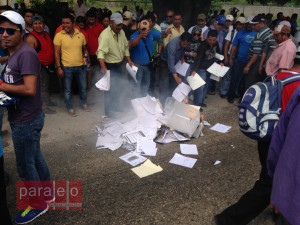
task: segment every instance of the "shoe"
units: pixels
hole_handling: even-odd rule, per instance
[[[226,95],[219,94],[221,95],[219,96],[223,99],[227,98],[226,97]]]
[[[87,104],[84,104],[82,107],[84,111],[89,112],[91,111],[90,108],[88,108]]]
[[[68,112],[68,114],[74,117],[75,117],[78,115],[76,114],[74,109],[69,109]]]
[[[217,93],[213,91],[210,91],[206,93],[209,95],[215,95]]]
[[[203,112],[203,108],[201,106],[199,111],[202,112]]]
[[[26,210],[25,210],[19,215],[15,217],[15,222],[18,224],[25,224],[30,222],[37,218],[39,216],[45,213],[49,208],[48,206],[44,207],[46,208],[42,210],[36,210],[29,206],[28,206]]]
[[[58,104],[50,100],[45,104],[48,106],[53,106],[51,107],[55,106],[58,106]]]
[[[47,107],[43,110],[45,114],[56,114],[56,111],[48,107]]]
[[[234,99],[230,98],[227,98],[227,101],[230,103],[234,103]]]
[[[207,104],[203,103],[202,102],[201,107],[207,107]]]

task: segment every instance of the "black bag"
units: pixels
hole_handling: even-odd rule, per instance
[[[150,62],[149,67],[153,69],[155,68],[155,63],[154,60],[155,62],[154,58],[152,58],[149,50],[145,40],[143,37],[142,40],[143,41],[147,51]]]

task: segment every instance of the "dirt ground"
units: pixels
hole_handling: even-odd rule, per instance
[[[238,200],[243,193],[250,189],[258,177],[260,169],[256,147],[256,142],[249,139],[240,132],[237,125],[237,103],[231,104],[217,95],[208,97],[206,101],[208,107],[204,109],[205,120],[213,125],[218,122],[232,127],[231,131],[225,134],[214,132],[205,126],[204,136],[185,143],[196,144],[199,152],[195,166],[191,169],[168,163],[174,154],[180,152],[179,143],[159,144],[157,156],[149,157],[153,163],[157,164],[164,168],[162,172],[140,179],[131,170],[131,166],[118,158],[129,151],[122,149],[111,151],[107,149],[97,150],[95,146],[97,135],[94,130],[95,125],[101,126],[103,111],[103,93],[99,91],[89,98],[88,102],[93,111],[85,113],[78,105],[78,95],[73,100],[78,117],[70,117],[65,109],[62,95],[56,95],[52,97],[60,105],[52,108],[57,109],[57,114],[46,115],[44,128],[42,132],[41,148],[50,170],[52,180],[77,180],[82,181],[82,210],[71,211],[61,210],[50,211],[35,220],[32,224],[138,224],[194,224],[207,225],[212,224],[213,216]],[[10,129],[5,117],[3,130],[8,129],[10,133],[4,137],[4,141],[8,141],[10,145],[4,149],[5,163],[5,169],[10,174],[11,182],[7,189],[9,207],[12,218],[17,215],[16,204],[16,183],[18,179]],[[266,209],[263,213],[249,224],[254,225],[269,225],[274,224],[270,215],[270,210]],[[215,160],[220,160],[221,164],[214,166]]]

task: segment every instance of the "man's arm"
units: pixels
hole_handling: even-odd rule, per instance
[[[131,56],[125,56],[129,65],[130,65],[130,67],[134,66],[134,64],[130,57]]]
[[[61,63],[61,46],[57,45],[54,45],[54,46],[55,62],[57,70],[57,73],[60,77],[64,77],[64,73],[61,66],[62,66]]]
[[[265,52],[263,52],[262,55],[260,62],[258,73],[261,75],[263,71],[263,64],[267,56],[267,53]]]
[[[232,45],[231,51],[230,52],[229,63],[232,67],[233,63],[233,57],[237,48],[237,46],[236,45]]]
[[[105,63],[104,58],[98,58],[99,64],[100,62],[101,72],[105,74],[107,70]]]
[[[140,33],[139,34],[137,37],[130,40],[130,46],[133,47],[137,46],[139,43],[139,42],[142,38],[146,39],[147,38],[147,34],[150,32],[144,31]]]
[[[224,63],[227,67],[229,61],[228,58],[228,51],[230,43],[230,41],[226,40],[224,48]]]
[[[23,76],[24,84],[22,85],[13,85],[5,83],[0,84],[0,91],[3,91],[14,94],[28,96],[34,96],[36,95],[37,79],[37,75],[25,75]]]
[[[28,37],[27,35],[26,42],[35,49],[37,44],[36,43],[36,39],[32,36],[34,35],[29,35]]]
[[[253,65],[251,64],[254,64],[257,60],[259,56],[259,54],[253,54],[253,55],[248,63],[245,67],[243,71],[245,74],[248,74],[251,66]]]

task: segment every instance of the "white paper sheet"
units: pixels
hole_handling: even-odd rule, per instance
[[[222,66],[219,64],[215,62],[214,64],[207,69],[208,72],[215,75],[219,77],[222,77],[228,72],[229,68],[230,67]]]
[[[198,155],[198,153],[197,146],[194,144],[180,144],[180,149],[182,154],[191,155]]]
[[[133,131],[131,132],[130,132],[123,134],[123,136],[126,140],[128,143],[132,144],[137,143],[137,140],[141,137],[145,137],[145,136],[142,131]]]
[[[221,163],[222,162],[218,160],[213,164],[216,165],[217,165]]]
[[[206,126],[210,126],[212,125],[208,122],[204,120],[204,125]]]
[[[176,137],[178,141],[186,141],[191,139],[189,138],[188,138],[182,135],[174,130],[172,132],[175,137]]]
[[[105,74],[95,85],[99,90],[108,91],[110,90],[110,70],[107,70],[107,72]]]
[[[107,148],[113,151],[114,151],[122,146],[123,142],[123,139],[121,138],[117,138],[109,134],[108,134],[104,136],[98,136],[98,138],[96,144],[96,148],[98,149]]]
[[[189,64],[184,62],[185,63],[181,64],[181,60],[179,60],[175,66],[176,72],[183,76],[186,76],[187,71],[190,65]]]
[[[206,84],[206,83],[197,73],[193,76],[189,76],[187,77],[187,81],[192,89],[193,90],[195,90],[202,86]]]
[[[135,174],[141,178],[151,175],[155,173],[160,172],[163,170],[160,166],[153,164],[148,158],[143,164],[137,167],[131,169]]]
[[[134,66],[130,67],[130,66],[127,62],[126,67],[126,69],[130,75],[135,81],[136,82],[137,82],[136,78],[136,74],[138,69],[138,67]]]
[[[186,167],[191,168],[193,167],[197,160],[198,159],[190,158],[191,157],[186,157],[177,153],[175,153],[175,154],[171,160],[170,159],[170,163]]]
[[[224,125],[222,124],[218,123],[216,124],[212,127],[210,129],[221,133],[225,133],[229,131],[231,128],[232,127]]]
[[[217,76],[213,74],[210,74],[210,79],[214,80],[218,82],[220,81],[220,77]]]
[[[178,86],[173,92],[172,97],[177,100],[177,101],[182,102],[186,96],[186,95],[183,94],[179,88]]]
[[[138,139],[137,144],[136,152],[144,155],[151,156],[156,156],[157,151],[156,144],[153,140],[149,140],[148,138],[144,137]]]
[[[133,166],[135,166],[147,160],[148,159],[135,152],[130,152],[120,157],[119,158]]]
[[[157,103],[155,99],[152,99],[149,95],[145,96],[147,97],[141,98],[141,102],[144,108],[147,112],[151,114],[155,114],[156,111],[155,111]]]
[[[110,126],[106,128],[105,129],[104,131],[109,133],[110,134],[115,137],[120,137],[123,132],[124,134],[124,131],[122,125],[118,122],[116,122]]]
[[[178,86],[178,87],[182,93],[186,96],[188,96],[189,92],[192,90],[191,87],[183,82],[181,82]]]

